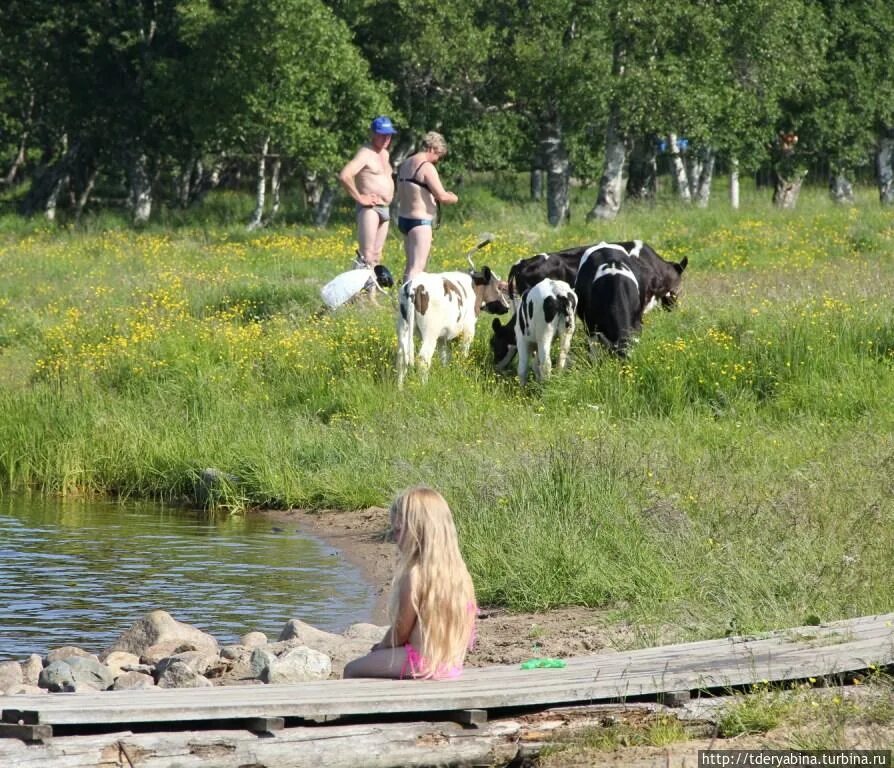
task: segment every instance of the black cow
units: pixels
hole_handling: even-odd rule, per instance
[[[574,288],[578,296],[577,312],[586,325],[590,355],[596,357],[596,341],[601,342],[610,352],[626,358],[632,339],[641,332],[642,318],[647,301],[646,280],[639,260],[616,249],[604,247],[587,254],[581,261]]]
[[[543,253],[518,261],[511,267],[508,278],[509,292],[510,297],[515,297],[545,278],[560,279],[573,285],[580,263],[585,255],[606,248],[621,249],[637,261],[645,286],[645,297],[644,311],[648,311],[659,303],[666,309],[672,308],[677,301],[682,275],[689,261],[685,256],[681,262],[669,262],[661,258],[653,248],[641,240],[614,243],[603,242],[593,245],[578,246],[550,253]]]

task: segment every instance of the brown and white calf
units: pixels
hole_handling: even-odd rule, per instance
[[[441,341],[441,359],[445,364],[449,359],[448,341],[460,338],[462,355],[467,355],[473,340],[477,318],[482,309],[495,314],[503,314],[509,311],[509,304],[502,291],[503,285],[487,266],[480,271],[464,272],[426,273],[419,274],[402,285],[399,292],[399,311],[397,321],[398,350],[397,365],[398,386],[402,387],[408,369],[415,365],[419,368],[421,376],[425,378],[437,345]],[[417,331],[421,340],[417,363],[414,348],[414,336]]]
[[[530,355],[536,353],[535,375],[540,382],[549,378],[551,371],[551,347],[554,339],[559,336],[560,344],[557,366],[560,370],[565,368],[575,325],[575,316],[578,300],[574,291],[568,283],[560,280],[544,279],[524,292],[512,320],[504,327],[496,317],[493,322],[493,334],[491,345],[497,369],[502,370],[508,366],[514,354],[518,353],[518,374],[522,387],[527,383]]]

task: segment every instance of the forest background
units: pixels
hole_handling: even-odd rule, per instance
[[[546,201],[547,220],[556,227],[570,221],[572,183],[592,190],[579,204],[588,218],[614,219],[626,200],[654,200],[661,172],[669,172],[681,201],[707,205],[716,172],[730,174],[733,205],[738,205],[738,175],[760,174],[780,206],[794,206],[804,177],[829,185],[836,200],[852,200],[854,180],[874,182],[885,205],[894,202],[894,60],[890,55],[894,10],[885,0],[758,0],[673,2],[545,0],[541,2],[313,0],[143,0],[136,2],[9,0],[0,32],[0,154],[4,186],[19,189],[11,204],[24,214],[54,217],[60,208],[76,220],[87,210],[126,207],[134,223],[145,223],[157,206],[195,207],[213,187],[251,185],[257,198],[250,224],[257,227],[281,214],[282,185],[293,186],[299,204],[288,214],[319,225],[327,223],[339,194],[335,174],[365,136],[372,115],[389,112],[401,130],[392,150],[395,163],[411,152],[420,134],[435,128],[448,136],[451,152],[443,167],[449,179],[461,180],[476,172],[531,172],[532,193]]]
[[[891,177],[894,6],[884,2],[381,3],[298,0],[109,3],[12,1],[0,34],[0,149],[8,161],[0,220],[0,485],[4,491],[115,495],[193,503],[203,468],[234,479],[210,505],[237,512],[253,506],[355,509],[384,504],[400,486],[425,481],[443,489],[453,505],[482,602],[531,610],[571,604],[602,608],[635,627],[636,643],[711,636],[891,610],[894,348]],[[389,111],[401,129],[393,155],[398,161],[424,130],[439,128],[452,145],[442,172],[461,197],[437,234],[432,268],[454,269],[485,228],[497,236],[482,258],[502,274],[520,257],[584,242],[644,238],[669,260],[689,259],[682,305],[673,313],[651,313],[632,360],[589,362],[578,337],[569,373],[526,391],[492,371],[483,320],[470,358],[396,392],[393,375],[395,341],[390,303],[322,314],[318,288],[348,265],[354,248],[351,207],[335,186],[335,173],[364,139],[371,116]],[[390,239],[385,261],[400,260],[398,240]]]

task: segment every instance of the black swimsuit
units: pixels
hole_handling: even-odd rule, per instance
[[[434,226],[434,219],[409,219],[405,216],[397,216],[397,228],[405,235],[409,234],[411,230],[417,227],[430,227]],[[433,197],[435,196],[428,184],[416,178],[419,174],[419,169],[429,161],[424,159],[416,168],[412,176],[408,178],[397,177],[397,181],[403,181],[421,187]],[[435,199],[435,206],[440,209],[440,204]]]
[[[420,226],[433,226],[434,219],[422,219],[410,218],[398,216],[398,228],[401,233],[406,235],[414,228]],[[434,196],[430,188],[426,182],[418,180],[416,177],[423,166],[431,161],[424,161],[417,166],[415,171],[411,177],[403,178],[398,175],[398,181],[414,184],[424,189]],[[436,199],[436,206],[439,205]]]

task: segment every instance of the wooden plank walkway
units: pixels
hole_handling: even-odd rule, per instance
[[[83,727],[154,723],[163,731],[165,724],[207,721],[207,727],[219,727],[223,721],[250,721],[276,723],[278,718],[299,718],[318,721],[344,716],[402,716],[419,719],[419,715],[479,710],[614,701],[673,692],[721,689],[761,682],[829,677],[894,663],[894,613],[772,632],[752,637],[735,637],[568,659],[566,668],[523,670],[517,665],[468,669],[458,681],[333,680],[293,685],[259,685],[188,689],[160,689],[0,697],[3,724]]]

